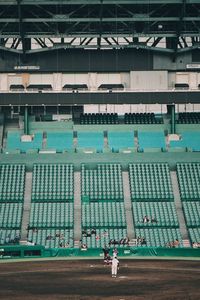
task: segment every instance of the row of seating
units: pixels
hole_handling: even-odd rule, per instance
[[[118,124],[119,122],[118,114],[116,113],[86,113],[80,115],[80,124],[88,124],[86,125],[93,124]],[[163,123],[163,118],[157,118],[154,113],[125,113],[124,117],[121,120],[126,124],[159,124]]]
[[[198,228],[190,228],[188,229],[190,240],[192,244],[195,243],[199,243],[200,239],[200,227],[196,227]]]
[[[126,227],[126,223],[125,212],[124,203],[120,202],[92,202],[94,203],[86,204],[82,203],[82,227],[85,228],[101,228],[105,227],[109,228]]]
[[[136,228],[136,237],[144,237],[144,238],[146,242],[145,246],[152,247],[168,247],[170,243],[174,242],[176,239],[180,242],[179,247],[183,247],[182,237],[180,231],[180,229],[176,228],[152,228],[148,229],[144,228]]]
[[[155,114],[153,113],[125,113],[124,118],[124,123],[127,124],[159,124],[163,123],[163,118],[156,118]]]
[[[13,244],[14,244],[18,243],[20,235],[20,230],[18,229],[4,229],[0,228],[0,245]]]
[[[42,203],[32,203],[31,206],[30,218],[29,225],[30,227],[41,228],[49,228],[47,227],[54,228],[73,228],[74,218],[73,203],[46,203],[40,202]]]
[[[179,227],[178,218],[177,216],[175,204],[172,202],[132,202],[133,216],[135,227],[140,228],[161,227],[167,228],[171,227],[176,228],[174,227]]]
[[[172,201],[174,197],[173,195],[172,186],[170,175],[170,172],[168,164],[162,163],[151,163],[153,164],[145,163],[139,164],[129,164],[129,173],[130,183],[131,195],[132,201]]]
[[[185,113],[183,112],[178,114],[178,118],[177,123],[180,124],[199,124],[200,122],[200,113],[198,112],[185,112]]]
[[[22,216],[23,204],[21,203],[0,203],[0,228],[20,228],[21,224]]]
[[[181,200],[184,201],[199,201],[200,199],[200,164],[198,163],[178,163],[177,166],[177,172],[179,185]]]
[[[114,240],[118,242],[122,239],[126,238],[127,236],[127,232],[126,228],[116,228],[112,229],[108,228],[103,228],[105,229],[98,229],[96,230],[96,234],[92,234],[91,236],[85,236],[83,233],[82,238],[82,244],[88,245],[87,246],[87,248],[104,248],[104,247],[109,245],[111,249],[112,248],[117,246],[118,247],[124,247],[124,245],[123,244],[119,245],[121,244],[110,243],[111,239],[113,242]]]
[[[22,202],[24,198],[25,178],[25,165],[21,164],[20,165],[16,164],[0,164],[0,202]]]
[[[121,168],[121,164],[98,164],[95,169],[89,169],[83,164],[81,168],[81,189],[82,199],[88,201],[114,200],[119,201],[123,201],[123,188]]]
[[[192,202],[194,201],[186,202],[187,201],[183,202],[183,209],[186,222],[187,227],[195,227],[200,226],[200,201],[198,201]]]
[[[46,247],[47,248],[58,248],[60,247],[73,248],[74,244],[74,233],[72,229],[54,229],[50,228],[48,229],[29,230],[28,235],[28,241],[37,245],[41,245]]]
[[[110,113],[112,114],[107,113],[103,114],[104,113],[85,113],[80,115],[80,124],[88,125],[91,124],[118,124],[119,122],[117,113]]]
[[[74,176],[73,165],[69,164],[34,164],[33,169],[32,192],[32,201],[40,202],[45,201],[50,201],[54,202],[56,201],[60,202],[67,201],[73,201],[74,195]]]

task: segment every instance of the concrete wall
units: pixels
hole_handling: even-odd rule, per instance
[[[153,58],[153,69],[156,70],[168,70],[181,71],[186,69],[186,65],[192,63],[192,55],[190,52],[186,52],[182,54],[180,54],[178,55],[174,63],[172,60],[172,54],[158,53],[154,53]]]
[[[166,71],[135,71],[130,72],[130,88],[133,90],[167,90],[168,88],[168,72]]]
[[[126,90],[165,90],[174,88],[175,83],[188,83],[191,90],[197,90],[200,83],[200,72],[184,71],[161,71],[133,71],[129,72],[101,73],[96,73],[92,72],[86,73],[42,73],[38,74],[24,73],[0,73],[0,91],[8,91],[11,84],[22,84],[26,87],[30,84],[51,84],[54,91],[61,91],[63,86],[66,84],[87,84],[89,90],[94,91],[98,89],[101,84],[123,84]]]

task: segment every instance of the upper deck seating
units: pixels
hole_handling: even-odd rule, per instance
[[[177,123],[180,124],[199,124],[200,122],[200,112],[183,112],[178,114],[178,118]]]
[[[33,135],[33,140],[30,142],[22,142],[21,139],[21,133],[17,132],[13,132],[9,131],[7,135],[7,139],[6,148],[10,150],[18,149],[22,152],[25,152],[30,149],[36,149],[38,150],[42,149],[43,134],[38,132]]]
[[[124,123],[127,124],[159,124],[163,123],[163,119],[161,118],[156,117],[154,113],[125,113],[124,118]]]
[[[138,134],[138,138],[139,150],[141,151],[145,151],[146,148],[158,148],[164,150],[166,149],[166,146],[164,132],[145,132],[139,131]]]
[[[46,148],[49,149],[55,149],[58,151],[71,150],[73,147],[73,133],[71,132],[48,132],[47,135],[47,143]]]
[[[91,125],[100,124],[118,124],[118,117],[117,113],[85,113],[80,115],[80,124],[84,125],[88,125],[93,124]]]
[[[77,137],[78,135],[78,141],[77,148],[87,149],[88,148],[95,148],[98,152],[102,152],[103,151],[104,143],[104,139],[103,132],[78,132]]]
[[[134,132],[108,132],[108,146],[114,151],[112,152],[117,152],[121,149],[128,148],[132,148],[135,146],[134,141]]]

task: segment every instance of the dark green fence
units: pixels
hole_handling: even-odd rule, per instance
[[[83,257],[88,258],[100,257],[99,258],[103,257],[103,251],[100,249],[93,249],[83,250],[75,248],[61,248],[47,249],[42,246],[2,246],[0,249],[0,259],[25,258],[43,258],[47,257],[51,258],[56,257],[70,257],[79,258]],[[118,248],[119,253],[118,256],[123,257],[132,258],[140,256],[149,257],[183,257],[200,257],[200,249],[186,248],[163,248],[141,247],[128,247],[124,248]]]

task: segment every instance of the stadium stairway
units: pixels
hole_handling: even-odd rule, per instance
[[[182,236],[182,239],[186,241],[188,240],[189,241],[188,231],[187,230],[185,220],[183,213],[181,200],[180,197],[179,189],[178,184],[178,180],[177,175],[175,171],[171,171],[170,173],[172,182],[172,186],[173,190],[175,204],[178,218],[180,227],[180,231]]]
[[[75,243],[74,244],[75,248],[76,248],[80,247],[79,242],[81,238],[81,177],[80,172],[74,172],[74,211],[74,239]]]
[[[134,238],[135,236],[135,231],[133,223],[132,207],[131,200],[130,188],[129,179],[129,173],[127,172],[122,172],[122,176],[124,192],[124,198],[125,212],[127,224],[127,234],[130,240]]]
[[[27,226],[29,222],[29,218],[31,206],[31,199],[32,181],[32,173],[30,172],[26,172],[25,185],[24,202],[23,215],[22,219],[21,236],[21,240],[27,240]]]

